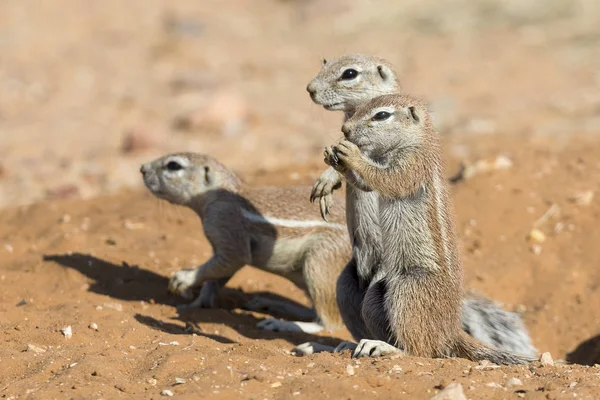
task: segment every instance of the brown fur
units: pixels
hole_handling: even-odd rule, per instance
[[[463,332],[460,325],[463,290],[462,268],[447,181],[443,176],[444,165],[441,157],[439,137],[432,128],[429,114],[423,102],[409,95],[385,95],[376,98],[358,108],[342,129],[347,139],[334,147],[328,160],[331,165],[346,173],[359,187],[377,192],[379,196],[379,223],[381,228],[382,260],[365,296],[362,314],[369,327],[386,325],[387,329],[376,328],[371,331],[386,333],[375,338],[400,347],[406,354],[427,357],[459,356],[475,360],[488,359],[496,363],[511,364],[527,362],[531,359],[487,347]],[[382,317],[372,312],[383,307]],[[377,117],[386,113],[389,117]]]

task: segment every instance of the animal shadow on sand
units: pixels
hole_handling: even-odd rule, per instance
[[[584,365],[592,366],[596,364],[600,363],[600,335],[597,335],[584,341],[577,346],[576,349],[569,353],[568,353],[566,358],[568,362]]]
[[[248,294],[234,288],[223,288],[219,294],[218,309],[198,309],[180,310],[172,322],[161,321],[150,316],[139,314],[134,315],[137,321],[153,329],[172,334],[195,334],[207,337],[222,343],[235,343],[230,339],[222,336],[205,333],[199,325],[203,323],[227,325],[245,337],[264,340],[283,339],[295,345],[309,341],[314,341],[330,345],[337,345],[340,339],[297,332],[291,333],[266,331],[255,327],[261,319],[247,313],[234,312],[233,310],[242,308],[251,298],[260,297],[289,303],[300,308],[304,306],[289,299],[267,292]],[[187,301],[181,297],[171,294],[166,290],[169,281],[167,277],[125,262],[120,265],[86,254],[74,253],[66,254],[44,255],[43,261],[56,263],[64,267],[71,268],[94,280],[88,291],[126,301],[145,301],[174,307]],[[184,326],[175,322],[183,322]]]

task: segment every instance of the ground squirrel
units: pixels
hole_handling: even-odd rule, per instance
[[[498,364],[519,364],[533,361],[534,358],[497,350],[482,344],[461,329],[463,286],[462,267],[447,180],[444,178],[439,136],[433,130],[429,113],[424,103],[418,99],[407,95],[392,94],[380,96],[358,107],[355,113],[343,125],[344,140],[326,151],[326,162],[343,174],[348,182],[366,192],[378,194],[377,218],[381,232],[376,236],[381,250],[379,262],[371,266],[370,279],[350,284],[341,278],[338,290],[344,298],[355,297],[352,303],[362,304],[360,315],[370,334],[369,339],[364,339],[355,347],[353,357],[372,356],[399,351],[409,355],[427,357],[461,357],[473,360],[489,360]],[[348,214],[356,211],[349,207]],[[369,285],[365,290],[360,283]]]
[[[352,116],[358,106],[379,95],[399,92],[400,86],[392,65],[381,58],[360,54],[349,54],[324,62],[322,68],[316,77],[308,84],[307,89],[313,101],[327,109],[344,111],[346,120]],[[346,185],[346,204],[348,229],[353,247],[353,257],[340,278],[339,287],[358,286],[363,293],[373,274],[372,270],[379,264],[381,255],[378,215],[378,207],[379,199],[377,193],[359,190],[352,185]],[[464,330],[479,340],[496,348],[534,356],[537,352],[521,319],[517,314],[505,311],[489,300],[479,296],[469,295],[463,301],[463,312],[462,325]],[[338,293],[338,304],[347,327],[357,341],[369,337],[369,333],[363,322],[360,313],[362,306],[362,298],[350,291],[349,296],[341,289]],[[341,186],[341,178],[336,170],[330,166],[319,178],[313,187],[311,194],[311,201],[318,198],[323,219],[331,212],[332,196],[333,191]],[[307,354],[317,351],[334,350],[323,346],[315,346],[311,342],[298,346],[298,351]]]
[[[247,188],[235,174],[209,155],[176,152],[143,165],[141,171],[145,185],[154,195],[175,204],[189,207],[201,218],[205,235],[213,249],[213,256],[198,268],[180,270],[169,281],[169,291],[187,296],[191,289],[200,288],[200,295],[190,306],[211,307],[216,290],[245,265],[250,265],[288,278],[298,286],[306,290],[312,301],[317,315],[317,322],[295,322],[267,319],[257,324],[260,328],[279,331],[302,331],[313,334],[323,328],[334,329],[343,326],[335,298],[336,282],[340,272],[351,257],[343,213],[334,214],[330,223],[318,219],[317,209],[305,199],[311,188],[302,186]],[[277,302],[270,302],[265,298],[257,298],[246,307],[252,309],[276,308],[278,312],[293,313],[293,309]]]

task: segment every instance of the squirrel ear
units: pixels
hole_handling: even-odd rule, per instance
[[[379,74],[384,81],[388,81],[392,79],[394,79],[394,74],[389,67],[388,67],[384,65],[378,65],[377,68]]]
[[[323,63],[323,65],[324,67],[327,63],[327,61],[328,60],[324,59],[322,61]]]
[[[410,106],[406,108],[406,113],[409,119],[414,123],[419,123],[420,119],[419,115],[418,115],[415,107],[414,106]]]
[[[212,181],[210,172],[211,172],[209,167],[208,166],[204,166],[204,183],[208,186],[211,182]]]

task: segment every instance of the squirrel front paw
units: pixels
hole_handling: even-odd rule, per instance
[[[331,167],[322,173],[315,183],[311,192],[310,201],[313,202],[317,199],[319,199],[321,217],[326,221],[331,209],[333,206],[333,192],[341,187],[341,178],[338,172]]]
[[[335,156],[338,161],[338,165],[339,165],[343,168],[353,169],[362,159],[362,155],[361,151],[359,147],[353,143],[347,140],[342,140],[337,145],[333,146],[331,151]]]

